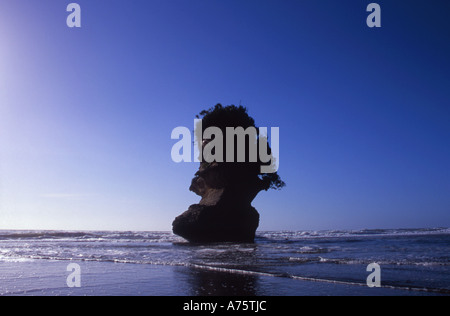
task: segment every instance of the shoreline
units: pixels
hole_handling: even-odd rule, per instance
[[[0,262],[0,296],[410,296],[449,295],[421,289],[407,289],[384,286],[377,288],[370,288],[362,284],[356,284],[317,279],[297,277],[293,278],[254,272],[197,266],[181,266],[90,261],[35,259],[31,261],[20,262],[8,261]],[[73,271],[67,266],[75,263],[80,267],[79,280],[80,287],[68,287],[68,279]]]

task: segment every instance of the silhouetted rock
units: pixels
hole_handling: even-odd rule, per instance
[[[267,190],[271,188],[279,189],[285,185],[276,172],[264,174],[260,173],[261,162],[207,162],[203,161],[191,182],[190,190],[202,197],[200,203],[192,205],[182,214],[175,218],[173,222],[173,232],[178,235],[192,242],[254,242],[255,232],[259,225],[259,213],[250,204],[261,190]],[[203,130],[210,126],[217,126],[225,132],[225,127],[232,127],[241,126],[245,128],[255,125],[253,119],[249,117],[245,108],[232,106],[223,107],[219,104],[212,109],[199,113],[203,116],[202,125]],[[205,142],[201,142],[203,147],[205,146]],[[224,158],[226,154],[224,149]]]
[[[197,204],[191,205],[188,210],[176,218],[173,223],[173,232],[193,242],[215,242],[222,241],[245,242],[253,242],[256,230],[259,224],[259,213],[251,206],[251,202],[259,191],[257,182],[253,186],[248,183],[237,183],[233,182],[230,176],[226,174],[227,170],[217,163],[215,166],[206,169],[198,172],[192,182],[190,190],[202,196],[201,201]]]

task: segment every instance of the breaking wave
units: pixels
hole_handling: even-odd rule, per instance
[[[450,228],[427,228],[425,229],[378,229],[314,231],[274,231],[258,232],[255,243],[242,244],[228,243],[199,244],[193,245],[169,232],[64,231],[0,231],[0,262],[29,262],[35,260],[55,260],[89,262],[103,262],[125,264],[142,264],[180,266],[222,273],[244,274],[265,277],[285,278],[296,280],[336,283],[352,286],[365,285],[366,266],[374,261],[383,268],[383,286],[389,288],[450,294]]]

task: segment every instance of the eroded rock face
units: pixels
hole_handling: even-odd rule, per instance
[[[173,225],[173,232],[178,235],[192,242],[253,242],[256,230],[259,224],[259,213],[251,206],[251,202],[260,190],[260,181],[256,176],[253,180],[247,179],[241,175],[235,175],[227,168],[223,167],[216,163],[205,168],[200,168],[192,182],[190,190],[203,197],[199,203],[191,205],[187,211],[175,218]]]
[[[259,225],[260,215],[251,204],[254,199],[260,191],[272,188],[279,189],[285,185],[276,173],[264,174],[260,173],[261,162],[206,162],[202,160],[189,189],[201,197],[200,203],[189,206],[188,210],[176,217],[172,224],[174,233],[192,242],[254,242],[255,233]],[[219,104],[213,108],[200,113],[203,117],[203,130],[211,126],[218,127],[224,132],[227,127],[255,127],[253,119],[247,115],[247,111],[244,107],[229,106],[223,107]],[[202,139],[197,139],[204,147],[206,142]],[[224,150],[223,155],[227,156]]]

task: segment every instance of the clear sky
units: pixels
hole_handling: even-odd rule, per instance
[[[306,230],[450,226],[450,2],[446,0],[409,1],[376,1],[381,7],[381,28],[368,28],[366,6],[372,1],[350,0],[108,0],[80,0],[82,28],[68,28],[66,24],[68,0],[0,0],[0,229],[18,229],[171,230],[172,219],[200,200],[188,189],[198,163],[173,163],[170,154],[174,141],[169,137],[176,126],[193,127],[193,119],[200,111],[218,103],[245,105],[258,126],[280,127],[280,175],[287,185],[282,191],[261,192],[253,203],[261,215],[260,230]]]

